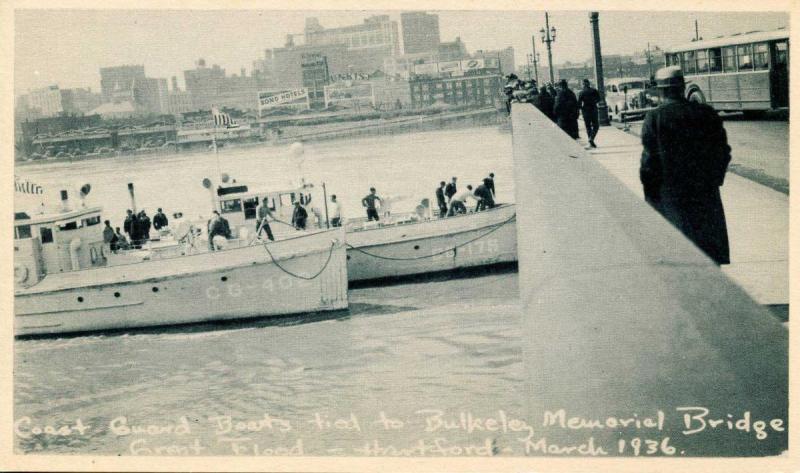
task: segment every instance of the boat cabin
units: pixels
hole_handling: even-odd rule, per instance
[[[65,206],[61,212],[30,214],[26,212],[16,212],[14,222],[14,255],[15,285],[25,287],[34,284],[47,274],[78,270],[107,265],[107,257],[104,248],[101,207],[70,209]]]
[[[240,228],[246,228],[248,232],[255,232],[257,223],[257,210],[264,198],[267,198],[268,205],[275,218],[286,223],[291,223],[295,202],[299,201],[308,210],[310,224],[314,221],[314,213],[311,207],[313,185],[307,184],[302,188],[287,190],[272,191],[264,189],[259,189],[246,185],[234,183],[228,186],[219,186],[216,191],[216,197],[218,209],[223,217],[228,220],[231,230],[236,238],[240,238]],[[274,232],[279,229],[272,225]]]

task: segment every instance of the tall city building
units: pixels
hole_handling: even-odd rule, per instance
[[[169,105],[169,96],[166,78],[141,78],[134,81],[134,102],[139,109],[146,113],[161,114],[168,113]]]
[[[191,95],[193,109],[198,110],[209,110],[214,104],[224,85],[225,79],[225,70],[216,65],[207,68],[205,60],[201,58],[197,61],[195,69],[184,71],[185,84],[186,90]]]
[[[145,79],[144,65],[123,65],[110,67],[100,68],[101,84],[101,92],[104,102],[133,101],[133,96],[134,82],[138,79]]]
[[[317,53],[305,54],[301,57],[302,80],[304,86],[308,91],[312,108],[318,108],[324,107],[325,103],[324,98],[324,86],[329,84],[330,78],[326,57]]]
[[[468,55],[465,43],[462,42],[460,37],[456,37],[455,41],[449,42],[443,42],[438,45],[438,57],[440,61],[451,61],[464,59],[468,57]]]
[[[362,24],[336,28],[324,28],[315,17],[306,18],[306,26],[304,31],[305,43],[307,47],[338,45],[344,45],[349,53],[348,60],[350,69],[354,72],[371,73],[381,69],[385,57],[399,55],[399,37],[397,21],[391,21],[388,15],[377,15],[365,19]]]
[[[63,112],[62,95],[57,84],[43,88],[34,90],[28,94],[27,103],[27,107],[37,112],[41,117],[53,117]]]
[[[499,62],[500,68],[499,68],[502,74],[507,74],[516,72],[516,67],[514,57],[514,48],[510,46],[500,50],[494,50],[490,51],[478,50],[470,57],[477,59],[495,59]]]
[[[437,51],[440,41],[439,20],[438,15],[421,12],[405,12],[401,14],[401,26],[403,38],[403,50],[405,54],[411,54],[433,52]]]

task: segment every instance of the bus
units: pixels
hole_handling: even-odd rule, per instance
[[[710,105],[719,111],[739,111],[747,113],[755,113],[771,110],[789,109],[789,31],[784,28],[772,31],[757,31],[706,40],[700,40],[665,50],[667,66],[681,66],[687,82],[686,99]]]

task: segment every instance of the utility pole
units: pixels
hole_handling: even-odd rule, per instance
[[[699,41],[700,40],[699,33],[698,21],[699,20],[695,19],[695,41]]]
[[[535,78],[535,79],[538,85],[539,82],[538,69],[538,58],[539,56],[537,52],[536,54],[535,47],[535,37],[533,34],[531,38],[532,42],[532,58],[534,70]]]
[[[652,59],[650,47],[650,43],[648,41],[647,46],[647,56],[646,54],[648,67],[649,74],[648,79],[652,78],[653,76]]]
[[[546,24],[545,28],[540,30],[541,38],[542,42],[547,45],[550,82],[555,85],[554,72],[552,58],[552,52],[551,43],[555,42],[556,36],[556,28],[554,27],[551,28],[549,24],[549,13],[545,11],[545,16]]]
[[[603,63],[601,49],[599,29],[599,12],[591,12],[589,15],[592,32],[593,52],[595,67],[595,78],[596,84],[600,97],[600,101],[598,104],[598,120],[600,124],[606,126],[610,125],[607,104],[605,100],[605,93],[603,71]]]

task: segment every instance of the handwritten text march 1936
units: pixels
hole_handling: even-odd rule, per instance
[[[667,456],[687,454],[687,439],[702,442],[703,434],[711,432],[751,436],[753,442],[760,442],[774,435],[786,435],[784,419],[759,419],[749,411],[734,413],[713,413],[706,407],[685,406],[666,411],[657,410],[647,415],[633,413],[629,415],[589,418],[571,414],[565,409],[545,410],[536,422],[529,422],[504,410],[497,410],[488,415],[479,415],[469,411],[452,412],[436,409],[421,409],[405,415],[397,415],[382,411],[372,414],[316,412],[310,415],[291,418],[270,413],[250,418],[221,414],[206,416],[181,416],[176,419],[141,422],[123,415],[113,416],[106,423],[88,422],[81,419],[41,422],[24,415],[15,420],[14,429],[19,448],[24,451],[57,448],[63,453],[64,438],[84,439],[83,444],[105,438],[115,448],[125,449],[116,453],[134,455],[247,455],[290,456],[317,455],[370,456],[467,456],[534,455],[636,456],[653,455]],[[596,436],[603,431],[619,433],[612,436]],[[546,436],[558,431],[558,442]],[[676,449],[676,440],[684,446]]]

